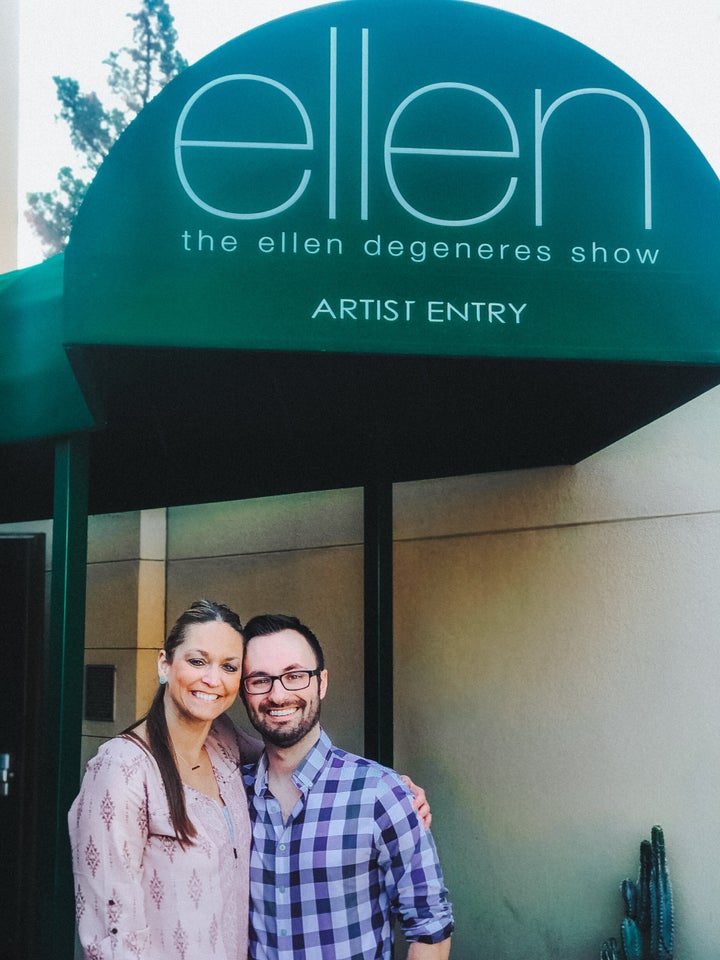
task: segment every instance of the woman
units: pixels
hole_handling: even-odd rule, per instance
[[[202,600],[194,603],[174,624],[158,660],[159,687],[146,718],[102,746],[88,766],[81,790],[69,813],[79,937],[88,960],[170,960],[238,960],[247,956],[249,824],[247,802],[238,764],[257,757],[262,745],[241,733],[222,714],[237,698],[242,668],[243,642],[239,617],[226,606]]]
[[[158,658],[159,687],[146,717],[115,738],[105,743],[88,765],[79,794],[69,813],[78,931],[87,960],[243,960],[247,955],[250,829],[247,800],[239,764],[258,759],[263,744],[236,729],[224,713],[237,698],[242,672],[243,644],[242,627],[236,614],[224,605],[200,599],[182,614],[173,627]],[[415,795],[415,805],[426,828],[432,819],[422,790],[404,778]]]

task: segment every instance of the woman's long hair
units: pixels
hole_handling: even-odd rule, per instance
[[[187,814],[183,785],[176,763],[165,715],[164,701],[166,685],[160,684],[147,713],[121,734],[145,746],[142,740],[133,730],[145,721],[150,752],[158,765],[167,797],[171,820],[181,846],[191,843],[197,832]],[[191,625],[212,622],[223,622],[234,628],[242,638],[242,626],[238,615],[226,605],[206,600],[197,600],[177,619],[166,640],[163,647],[167,661],[171,664],[176,649],[186,638],[188,629]]]

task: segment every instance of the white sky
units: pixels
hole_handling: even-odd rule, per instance
[[[486,5],[513,12],[553,27],[596,50],[636,79],[676,117],[720,174],[720,0],[528,0],[494,0]],[[65,164],[77,166],[64,123],[54,121],[58,109],[52,75],[69,76],[78,80],[83,91],[95,90],[102,99],[107,99],[105,58],[112,51],[131,43],[132,23],[125,14],[138,8],[137,0],[20,0],[19,267],[42,260],[41,249],[22,217],[27,191],[54,189],[58,169]],[[242,32],[277,17],[317,4],[312,0],[169,0],[179,37],[178,48],[191,63]]]

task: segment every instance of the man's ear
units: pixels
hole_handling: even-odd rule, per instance
[[[323,669],[320,675],[320,683],[319,696],[321,700],[324,699],[325,695],[327,691],[328,679],[328,673],[327,669]]]

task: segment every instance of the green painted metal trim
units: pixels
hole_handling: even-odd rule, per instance
[[[58,442],[56,449],[50,627],[43,673],[45,699],[44,764],[47,795],[41,801],[44,807],[41,825],[46,833],[44,875],[45,901],[48,907],[42,947],[44,960],[73,957],[75,930],[73,887],[67,824],[67,812],[78,790],[80,773],[87,547],[88,443],[86,434],[80,434]]]
[[[364,486],[364,592],[365,632],[365,701],[364,705],[365,729],[365,755],[387,766],[393,766],[394,743],[393,634],[393,534],[392,483],[381,481]]]

